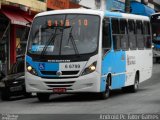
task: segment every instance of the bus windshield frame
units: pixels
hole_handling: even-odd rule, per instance
[[[48,15],[36,17],[32,25],[29,37],[28,45],[27,49],[27,53],[31,55],[46,56],[72,56],[79,55],[96,54],[98,51],[99,42],[100,22],[100,16],[96,15],[84,14],[55,14],[53,15]]]

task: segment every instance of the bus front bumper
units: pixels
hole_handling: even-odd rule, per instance
[[[63,93],[75,93],[92,92],[100,92],[100,79],[101,77],[99,73],[95,72],[88,74],[89,75],[80,76],[77,78],[58,79],[46,79],[36,76],[33,75],[27,72],[26,71],[25,80],[26,86],[26,90],[27,92],[38,93],[55,93],[54,90],[57,89],[62,89],[66,90],[61,92]],[[62,91],[58,91],[60,92]]]

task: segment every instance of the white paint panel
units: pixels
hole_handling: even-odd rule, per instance
[[[38,16],[49,15],[58,14],[71,13],[87,14],[91,14],[103,16],[104,14],[104,12],[100,10],[95,10],[81,9],[65,9],[63,10],[57,10],[44,12],[37,14],[36,17]]]
[[[125,86],[132,85],[134,84],[134,82],[136,71],[139,71],[140,75],[140,76],[139,82],[142,82],[150,78],[152,74],[153,61],[152,58],[152,50],[133,50],[131,51],[127,51],[126,54],[126,58],[127,60],[126,65],[127,63],[126,68],[126,72],[127,78],[125,84]]]
[[[62,71],[78,71],[76,70],[81,71],[83,71],[81,70],[85,67],[86,63],[87,62],[70,62],[68,63],[60,63],[60,67],[59,70]]]
[[[123,17],[124,18],[129,19],[140,20],[145,21],[149,21],[149,17],[145,16],[137,15],[124,13],[121,13]]]

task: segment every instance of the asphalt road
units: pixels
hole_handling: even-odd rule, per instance
[[[125,93],[120,90],[118,90],[112,91],[110,98],[106,100],[99,100],[94,96],[88,94],[86,95],[55,95],[51,96],[51,100],[49,102],[43,103],[39,102],[37,98],[35,97],[26,99],[22,97],[18,98],[14,98],[10,101],[1,101],[0,99],[0,113],[19,114],[41,114],[41,116],[45,116],[45,114],[97,114],[115,114],[119,113],[128,114],[140,114],[155,113],[153,114],[159,113],[160,115],[160,64],[154,64],[152,78],[140,84],[140,88],[138,92],[136,93]],[[77,119],[83,119],[84,116],[78,115]],[[68,116],[74,116],[71,118],[75,118],[77,116],[71,115]],[[89,118],[93,120],[93,119],[89,117],[84,117],[89,120]],[[57,115],[55,120],[59,119],[60,120]],[[65,118],[68,118],[67,115],[65,115]],[[28,117],[23,117],[26,118]],[[52,117],[47,117],[50,118]]]

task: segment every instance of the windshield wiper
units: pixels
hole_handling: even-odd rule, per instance
[[[56,29],[55,30],[54,34],[52,34],[48,41],[47,42],[47,43],[44,47],[41,53],[40,57],[42,58],[44,55],[48,47],[51,43],[55,41],[56,36],[60,34],[57,34],[57,32],[58,28],[61,32],[61,30],[64,31],[62,30],[67,29],[71,27],[72,26],[52,26]],[[61,47],[62,42],[60,45]],[[60,33],[63,34],[63,33],[64,32]]]
[[[51,36],[47,42],[47,43],[44,47],[41,53],[40,57],[42,58],[44,55],[49,45],[53,42],[54,42],[57,35],[57,29],[56,27],[55,31]]]
[[[73,45],[74,50],[76,55],[80,56],[79,52],[73,37],[72,32],[72,26],[65,26],[65,23],[62,27],[61,25],[62,30],[62,34],[60,42],[60,46],[59,55],[61,55],[62,49],[62,41],[63,43],[62,39],[63,41],[64,29],[71,28],[69,35],[68,42],[67,44],[69,44],[69,41],[70,39]],[[66,15],[64,20],[64,24],[67,18],[67,15]]]
[[[71,41],[76,55],[78,55],[80,58],[80,55],[76,44],[72,34],[72,29],[74,28],[71,28],[69,35],[68,42],[67,41],[67,46],[68,46],[70,39]]]

